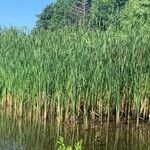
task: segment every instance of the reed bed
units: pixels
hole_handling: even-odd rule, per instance
[[[27,33],[22,30],[11,28],[0,30],[0,103],[2,111],[9,111],[15,115],[13,116],[29,116],[31,117],[48,119],[57,118],[58,122],[64,121],[68,123],[83,119],[86,122],[97,119],[101,122],[116,120],[117,123],[125,119],[129,121],[131,117],[137,120],[137,126],[139,123],[139,119],[149,120],[150,114],[150,36],[150,30],[138,29],[128,29],[128,28],[117,31],[111,28],[104,32],[97,29],[68,27],[52,32],[48,31],[37,31],[33,33]]]

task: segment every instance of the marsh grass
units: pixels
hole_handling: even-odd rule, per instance
[[[139,123],[139,119],[148,119],[150,112],[150,74],[149,70],[150,66],[150,36],[149,38],[150,32],[149,30],[143,32],[143,29],[128,29],[128,28],[117,31],[111,28],[104,32],[97,29],[95,30],[88,28],[63,27],[65,28],[53,32],[47,31],[37,31],[33,33],[26,33],[23,31],[13,28],[5,29],[0,31],[0,92],[1,106],[2,110],[8,110],[18,116],[22,116],[26,115],[31,117],[41,118],[45,120],[48,119],[56,118],[58,122],[64,121],[68,123],[75,122],[78,118],[82,119],[86,122],[97,119],[101,122],[114,120],[115,118],[118,124],[121,120],[128,120],[131,118],[137,118],[137,126]]]

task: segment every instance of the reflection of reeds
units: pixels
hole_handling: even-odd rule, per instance
[[[15,120],[11,118],[8,118],[4,117],[0,117],[0,136],[1,134],[0,143],[0,149],[14,149],[13,145],[15,144],[17,149],[51,149],[56,150],[58,145],[57,142],[60,136],[62,136],[64,140],[66,146],[70,145],[74,149],[77,142],[82,140],[82,149],[84,150],[91,149],[89,150],[102,149],[149,149],[150,143],[150,129],[149,125],[144,124],[144,126],[140,125],[139,128],[134,127],[136,126],[134,122],[127,126],[122,125],[117,127],[115,124],[111,123],[108,126],[107,123],[97,127],[96,129],[91,127],[86,130],[84,125],[78,125],[73,127],[69,125],[56,126],[54,122],[47,126],[38,122],[34,122],[30,123],[29,121],[24,118],[20,120]]]
[[[38,31],[31,34],[25,33],[14,28],[6,29],[0,31],[0,81],[1,107],[15,113],[16,116],[22,116],[28,113],[31,118],[36,117],[46,120],[55,117],[59,123],[63,121],[71,123],[76,122],[78,119],[85,120],[86,123],[90,117],[92,121],[97,119],[101,122],[113,120],[115,118],[117,123],[123,120],[127,121],[131,117],[137,118],[137,125],[139,125],[139,118],[148,119],[150,112],[150,75],[149,71],[150,57],[150,46],[149,42],[150,38],[144,34],[141,30],[128,30],[128,27],[122,31],[114,31],[110,29],[104,32],[97,30],[69,27],[65,27],[54,32]],[[150,34],[149,29],[146,34]]]

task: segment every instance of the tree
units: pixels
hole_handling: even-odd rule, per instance
[[[74,1],[70,6],[69,15],[70,20],[70,24],[80,25],[79,24],[85,25],[89,19],[90,10],[91,6],[91,0],[76,0],[78,1]]]
[[[123,10],[122,9],[120,17],[122,24],[122,26],[128,27],[127,26],[130,28],[134,28],[141,27],[144,25],[148,25],[149,27],[150,23],[150,1],[148,0],[142,0],[144,1],[138,0],[129,0],[127,4]]]
[[[48,29],[49,23],[51,20],[54,14],[54,6],[55,5],[51,4],[49,5],[44,9],[40,15],[37,15],[38,19],[36,23],[37,28],[39,28]]]
[[[53,4],[51,4],[44,9],[41,14],[37,16],[38,18],[36,25],[37,28],[49,29],[53,30],[68,25],[90,25],[90,27],[98,27],[104,30],[106,30],[109,25],[116,20],[118,20],[114,17],[118,17],[120,16],[116,15],[123,7],[125,4],[127,0],[58,0]]]
[[[90,11],[91,4],[91,0],[76,0],[78,1],[72,0],[57,0],[56,3],[48,5],[41,13],[42,14],[37,15],[38,19],[36,23],[36,28],[51,29],[53,30],[54,29],[62,27],[66,25],[70,25],[74,24],[77,25],[80,21],[82,18],[85,22],[85,19],[87,19],[87,17]]]
[[[115,0],[115,5],[114,6],[115,10],[119,10],[117,9],[121,10],[124,5],[125,7],[125,5],[128,0]]]
[[[91,20],[92,26],[100,27],[104,30],[106,30],[107,27],[109,23],[109,21],[111,17],[111,15],[114,11],[114,0],[94,0],[92,1],[91,14]]]
[[[64,26],[66,23],[67,25],[67,19],[69,11],[69,1],[59,0],[56,1],[58,2],[49,5],[40,13],[42,14],[37,15],[38,19],[36,23],[36,28],[48,29],[55,30],[53,29],[58,28]]]

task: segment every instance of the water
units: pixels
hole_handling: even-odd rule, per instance
[[[37,123],[24,120],[16,120],[4,117],[0,117],[0,150],[57,150],[57,142],[59,137],[62,136],[64,139],[64,144],[72,146],[79,140],[83,140],[82,147],[83,150],[150,150],[150,124],[140,124],[140,128],[136,128],[136,126],[133,122],[132,125],[126,126],[121,126],[117,127],[113,124],[108,125],[97,125],[90,127],[87,130],[83,125],[79,125],[75,127],[71,125],[63,125],[59,126],[54,123],[48,123],[46,126],[42,123]]]

